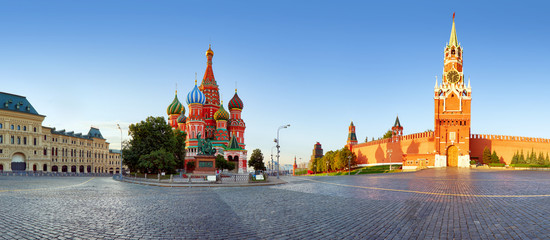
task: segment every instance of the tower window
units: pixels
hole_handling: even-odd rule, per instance
[[[455,49],[452,49],[451,52],[452,55],[456,54],[455,53]]]

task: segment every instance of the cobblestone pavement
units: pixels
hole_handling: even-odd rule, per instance
[[[130,184],[103,177],[0,177],[0,238],[17,239],[240,239],[550,239],[550,176],[549,172],[523,171],[500,171],[457,169],[426,169],[421,172],[329,177],[285,177],[287,184],[274,186],[223,188],[171,188]]]

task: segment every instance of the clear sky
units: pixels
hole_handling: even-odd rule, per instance
[[[124,128],[149,116],[166,116],[166,108],[172,101],[177,82],[179,100],[183,102],[194,83],[195,72],[202,78],[206,64],[205,52],[211,42],[214,53],[213,68],[225,105],[233,95],[236,83],[244,106],[242,117],[247,124],[245,142],[250,155],[253,149],[260,148],[269,160],[277,127],[291,123],[291,128],[280,130],[282,163],[291,163],[295,155],[304,162],[310,158],[314,144],[320,141],[325,151],[339,149],[345,145],[350,121],[354,120],[359,141],[363,142],[366,136],[378,138],[394,123],[397,113],[407,135],[433,128],[433,90],[436,75],[441,80],[444,47],[449,40],[453,12],[456,12],[457,38],[464,48],[464,73],[471,78],[472,94],[472,133],[481,133],[550,138],[549,114],[550,19],[548,15],[550,4],[546,1],[370,1],[103,1],[0,1],[0,67],[1,91],[26,96],[40,114],[47,116],[43,125],[71,131],[87,133],[91,125],[98,127],[114,149],[120,148],[120,134],[115,123],[121,123]]]

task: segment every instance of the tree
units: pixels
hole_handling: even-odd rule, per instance
[[[491,163],[500,163],[499,157],[498,156],[495,150],[494,150],[491,156]]]
[[[488,164],[491,163],[491,153],[488,147],[485,147],[483,153],[482,157],[482,161],[484,164]]]
[[[319,158],[312,158],[309,163],[309,170],[313,171],[314,172],[318,171],[317,170],[317,162]]]
[[[146,169],[152,172],[173,172],[176,165],[174,154],[162,149],[159,150],[156,150],[148,154],[141,156],[139,160],[139,167]]]
[[[537,159],[537,164],[542,165],[544,165],[544,156],[541,151],[539,154],[539,157]]]
[[[338,151],[337,158],[337,163],[338,169],[347,169],[348,167],[348,165],[353,166],[357,165],[356,164],[356,158],[355,154],[345,147]]]
[[[186,152],[185,149],[186,133],[182,131],[176,130],[174,131],[175,143],[173,150],[174,155],[176,163],[176,169],[180,168],[182,169],[186,168],[184,166]]]
[[[219,169],[226,169],[229,171],[234,170],[235,168],[235,164],[226,160],[223,155],[219,154],[216,157],[215,162],[216,160],[216,168]]]
[[[382,139],[385,139],[393,137],[392,136],[392,132],[393,131],[389,130],[383,135]]]
[[[534,150],[533,148],[531,154],[529,158],[530,158],[528,163],[532,164],[536,164],[536,155],[534,151]]]
[[[262,154],[260,149],[255,149],[252,154],[249,161],[248,160],[248,165],[249,167],[253,167],[255,171],[261,170],[265,171],[266,169],[266,168],[263,161],[263,154]]]
[[[167,162],[174,165],[161,167],[163,170],[170,169],[174,169],[179,166],[183,166],[183,157],[185,154],[185,149],[184,140],[185,134],[171,128],[163,117],[154,117],[150,116],[144,121],[129,125],[129,135],[131,136],[131,140],[123,147],[123,154],[124,158],[123,163],[129,167],[131,171],[144,171],[147,169],[156,168],[155,166],[146,162],[142,164],[141,161],[147,159],[151,160],[155,157],[159,157],[160,151],[143,159],[143,156],[151,154],[155,151],[158,151],[164,148],[164,151],[173,155],[174,161]]]
[[[525,158],[523,151],[523,149],[522,149],[518,159],[518,163],[520,164],[524,164],[526,163]]]
[[[517,151],[513,156],[511,162],[511,164],[516,164],[518,163],[519,155],[519,151]]]
[[[322,165],[321,167],[322,171],[330,171],[332,168],[332,170],[337,169],[335,165],[336,165],[335,158],[336,152],[332,151],[327,151],[329,152],[326,152],[322,159]]]

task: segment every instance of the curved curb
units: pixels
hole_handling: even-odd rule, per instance
[[[285,184],[288,183],[280,178],[278,182],[256,183],[233,184],[222,184],[224,183],[219,184],[215,183],[216,184],[193,183],[189,184],[190,183],[160,183],[154,182],[136,181],[125,179],[122,180],[116,179],[113,180],[129,183],[148,186],[167,187],[171,188],[176,187],[184,188],[201,187],[213,188],[220,187],[246,187],[267,186],[271,186]]]

